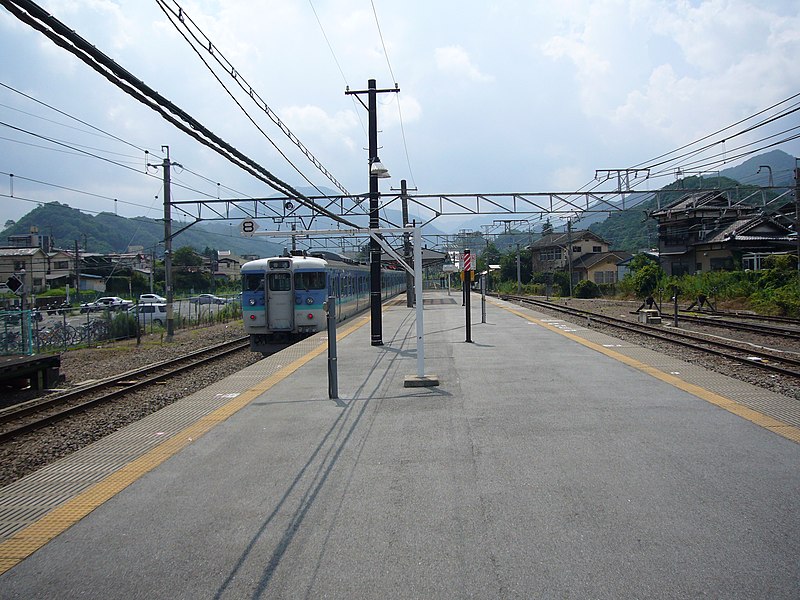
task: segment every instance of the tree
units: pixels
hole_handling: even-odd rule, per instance
[[[545,222],[542,228],[542,236],[544,236],[549,235],[553,233],[553,227],[549,219],[549,217]]]
[[[180,266],[201,266],[203,262],[202,257],[196,253],[192,247],[188,246],[183,246],[174,252],[173,257],[173,265]]]

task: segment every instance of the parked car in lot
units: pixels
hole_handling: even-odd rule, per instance
[[[81,304],[80,313],[87,313],[106,310],[126,310],[134,304],[131,301],[125,300],[119,297],[101,297],[93,302]]]
[[[192,297],[188,300],[192,303],[199,304],[224,304],[227,302],[224,298],[216,296],[212,294],[201,294],[195,297]]]
[[[128,313],[135,317],[140,324],[147,325],[151,324],[162,326],[166,323],[167,317],[166,303],[147,303],[134,306],[128,309]]]
[[[145,294],[141,294],[139,298],[139,303],[148,303],[146,304],[156,303],[161,304],[166,303],[166,298],[163,297],[157,294],[151,293],[147,293]]]

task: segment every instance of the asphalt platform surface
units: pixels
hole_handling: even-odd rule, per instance
[[[339,400],[328,399],[326,353],[320,352],[164,462],[150,470],[0,577],[0,599],[94,598],[101,599],[383,598],[451,599],[456,598],[743,598],[800,599],[800,445],[615,357],[627,345],[619,341],[585,346],[558,329],[556,319],[496,301],[487,304],[487,323],[481,323],[479,296],[473,296],[472,343],[465,342],[465,316],[459,293],[425,292],[425,373],[440,378],[438,387],[404,387],[404,379],[417,373],[415,312],[398,303],[383,312],[383,346],[371,347],[368,321],[338,342]],[[265,359],[226,383],[233,396],[252,386]]]

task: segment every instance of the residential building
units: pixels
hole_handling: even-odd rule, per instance
[[[29,297],[47,289],[46,279],[48,268],[48,257],[44,250],[39,246],[30,248],[0,248],[0,281],[6,282],[12,275],[23,281],[25,296]]]
[[[772,217],[763,214],[761,207],[733,203],[724,195],[712,191],[690,193],[671,205],[651,214],[658,221],[659,237],[659,254],[662,266],[667,274],[676,276],[718,270],[731,270],[742,266],[742,257],[755,255],[761,257],[766,255],[791,251],[796,246],[795,237],[789,226]]]
[[[573,284],[586,279],[599,284],[610,284],[619,281],[617,264],[630,258],[631,254],[626,252],[610,250],[608,242],[589,230],[577,230],[577,231],[553,233],[544,236],[529,246],[532,256],[532,269],[534,273],[541,272],[567,271],[571,273]]]

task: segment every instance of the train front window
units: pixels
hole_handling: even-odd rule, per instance
[[[295,290],[321,290],[326,288],[326,276],[325,272],[295,272]]]
[[[245,274],[243,277],[243,291],[264,291],[264,282],[265,276],[261,273],[253,273],[251,274]]]
[[[270,291],[291,291],[291,273],[269,273],[269,287]]]

